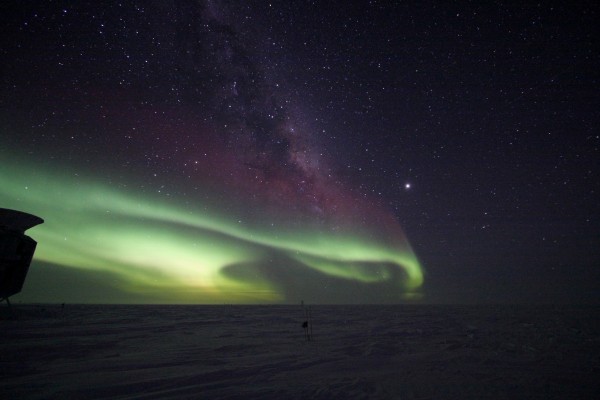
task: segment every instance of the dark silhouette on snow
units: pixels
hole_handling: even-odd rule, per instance
[[[36,248],[37,242],[23,233],[27,230],[44,222],[44,220],[36,216],[26,213],[14,210],[0,208],[0,302],[5,300],[10,307],[9,297],[18,293],[21,291],[34,253]]]

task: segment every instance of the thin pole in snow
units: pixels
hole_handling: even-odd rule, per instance
[[[311,309],[309,305],[307,309],[304,304],[304,302],[302,299],[301,303],[304,313],[304,321],[302,324],[303,330],[304,328],[305,338],[308,342],[312,340],[312,326]]]

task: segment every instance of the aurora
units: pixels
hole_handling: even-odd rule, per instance
[[[141,40],[140,8],[127,6],[120,29],[104,37],[104,33],[80,41],[80,31],[97,23],[95,15],[104,15],[110,7],[95,4],[83,5],[72,24],[47,23],[57,41],[44,34],[18,35],[14,58],[9,64],[5,107],[0,112],[0,206],[38,215],[47,222],[29,232],[39,245],[22,295],[27,301],[193,303],[296,303],[302,299],[314,303],[388,303],[419,296],[424,273],[399,223],[412,210],[386,198],[372,186],[373,175],[361,171],[364,163],[336,143],[338,133],[328,133],[323,118],[327,113],[313,109],[308,99],[297,96],[294,80],[281,79],[273,53],[265,58],[259,50],[264,34],[223,17],[228,6],[200,2],[174,6],[177,16],[153,10],[152,41]],[[38,43],[57,43],[66,37],[77,38],[73,51],[26,74],[31,63],[40,63]],[[347,130],[341,122],[331,125],[346,141],[367,134],[360,128]],[[46,11],[66,17],[61,7]],[[27,57],[21,59],[21,46],[27,47]]]
[[[306,284],[306,294],[314,293],[315,301],[326,291],[336,293],[331,299],[349,300],[358,286],[369,292],[380,293],[383,287],[389,302],[416,295],[424,279],[418,260],[406,242],[393,245],[376,240],[367,232],[318,229],[311,223],[295,222],[293,230],[243,222],[235,211],[220,209],[216,201],[197,202],[192,205],[176,200],[116,189],[82,174],[74,175],[67,170],[42,168],[11,160],[3,160],[3,172],[0,176],[0,203],[4,207],[24,210],[44,217],[47,223],[30,231],[39,244],[32,269],[44,267],[35,262],[54,264],[74,271],[109,272],[119,279],[113,284],[126,293],[161,293],[161,301],[185,303],[221,303],[225,302],[258,303],[295,302],[292,294],[302,296],[296,289]]]

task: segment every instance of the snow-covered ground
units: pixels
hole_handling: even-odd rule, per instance
[[[15,320],[0,320],[0,399],[118,399],[196,398],[203,399],[461,399],[600,399],[600,307],[556,306],[312,306],[313,341],[306,341],[303,328],[304,312],[300,306],[152,306],[68,305],[63,310],[60,305],[13,305],[19,318]]]

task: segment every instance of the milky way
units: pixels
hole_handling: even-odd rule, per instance
[[[40,75],[25,79],[12,70],[14,84],[30,95],[13,104],[17,113],[3,129],[10,132],[9,153],[1,153],[0,205],[40,215],[47,222],[29,233],[39,244],[32,270],[47,267],[112,274],[111,289],[151,302],[297,302],[303,299],[313,302],[392,302],[416,296],[424,278],[421,268],[395,217],[380,203],[345,179],[318,135],[314,117],[280,79],[268,51],[270,37],[244,18],[244,8],[233,11],[210,1],[206,4],[111,7],[77,4],[66,7],[48,7],[41,16],[31,9],[20,23],[26,27],[25,46],[35,50],[38,34],[49,34],[50,54],[44,54],[49,80]],[[25,58],[16,64],[33,62]]]
[[[37,214],[47,222],[27,232],[40,243],[21,296],[23,301],[157,303],[309,302],[378,303],[411,301],[441,303],[598,302],[600,252],[600,169],[599,55],[596,30],[600,7],[592,2],[496,2],[490,3],[285,1],[187,0],[123,2],[71,1],[38,2],[3,0],[0,59],[0,206]]]

